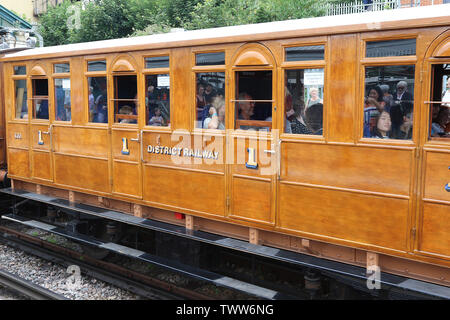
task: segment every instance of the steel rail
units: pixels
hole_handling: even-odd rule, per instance
[[[51,291],[45,288],[35,284],[28,280],[22,278],[16,275],[0,269],[0,284],[20,294],[28,297],[33,300],[68,300],[67,298],[61,295]]]
[[[60,247],[51,243],[47,243],[43,240],[35,239],[28,235],[9,229],[4,226],[0,226],[0,242],[12,247],[37,256],[41,258],[66,267],[70,265],[75,265],[79,266],[84,274],[118,287],[150,300],[161,300],[208,299],[208,297],[202,294],[192,292],[187,289],[178,288],[174,285],[161,286],[160,281],[155,280],[151,281],[144,276],[140,277],[136,276],[135,272],[115,266],[115,268],[109,263],[101,261],[82,255],[84,262],[74,257],[80,257],[80,254],[69,249]],[[117,270],[106,270],[106,268],[111,268]],[[61,253],[56,251],[61,249]],[[152,281],[153,285],[148,283]]]

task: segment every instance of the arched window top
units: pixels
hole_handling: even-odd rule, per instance
[[[254,43],[249,43],[251,44],[246,44],[239,48],[235,54],[233,58],[233,66],[273,66],[275,63],[273,56],[269,49],[264,46],[260,44]]]
[[[30,74],[32,76],[46,76],[46,73],[42,66],[37,65],[35,66],[31,69]]]
[[[441,43],[434,51],[432,56],[435,57],[450,57],[450,35],[446,40]]]
[[[120,57],[113,63],[112,67],[112,71],[115,72],[135,72],[136,69],[134,65],[130,60],[128,57]]]

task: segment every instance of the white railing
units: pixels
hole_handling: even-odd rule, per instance
[[[335,4],[329,3],[326,7],[326,15],[339,15],[344,14],[359,13],[367,11],[378,11],[395,9],[405,7],[405,5],[402,5],[400,0],[375,0],[370,4],[366,4],[361,1],[356,0],[348,3]],[[415,1],[411,1],[411,4],[407,6],[416,6],[420,5],[420,1]]]

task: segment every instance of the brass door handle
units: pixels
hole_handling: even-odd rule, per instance
[[[139,142],[140,141],[140,137],[139,132],[137,138],[130,138],[131,141]]]

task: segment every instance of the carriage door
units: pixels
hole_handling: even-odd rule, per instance
[[[275,224],[275,209],[278,145],[278,133],[276,125],[276,96],[276,72],[275,59],[267,48],[258,44],[248,44],[241,47],[234,56],[232,64],[233,68],[232,77],[230,119],[234,119],[233,129],[228,138],[229,144],[228,155],[232,155],[230,180],[231,198],[230,217],[270,225]]]
[[[31,96],[29,106],[31,106],[31,171],[33,179],[53,182],[52,147],[52,128],[51,119],[53,119],[53,111],[50,107],[53,95],[50,89],[50,80],[43,66],[37,65],[32,68],[30,73],[31,77]]]
[[[429,60],[424,66],[424,73],[429,75],[429,86],[424,86],[424,107],[425,119],[423,134],[422,171],[421,196],[419,200],[419,214],[416,222],[418,234],[416,248],[423,254],[443,259],[450,260],[450,30],[446,34],[441,35],[430,48],[432,55],[428,56]]]
[[[141,199],[142,198],[141,151],[141,135],[139,123],[138,82],[139,76],[136,71],[136,64],[133,58],[126,56],[121,56],[116,59],[112,66],[112,79],[109,81],[113,95],[112,104],[113,112],[109,112],[110,116],[111,130],[112,162],[112,191],[114,194]]]

